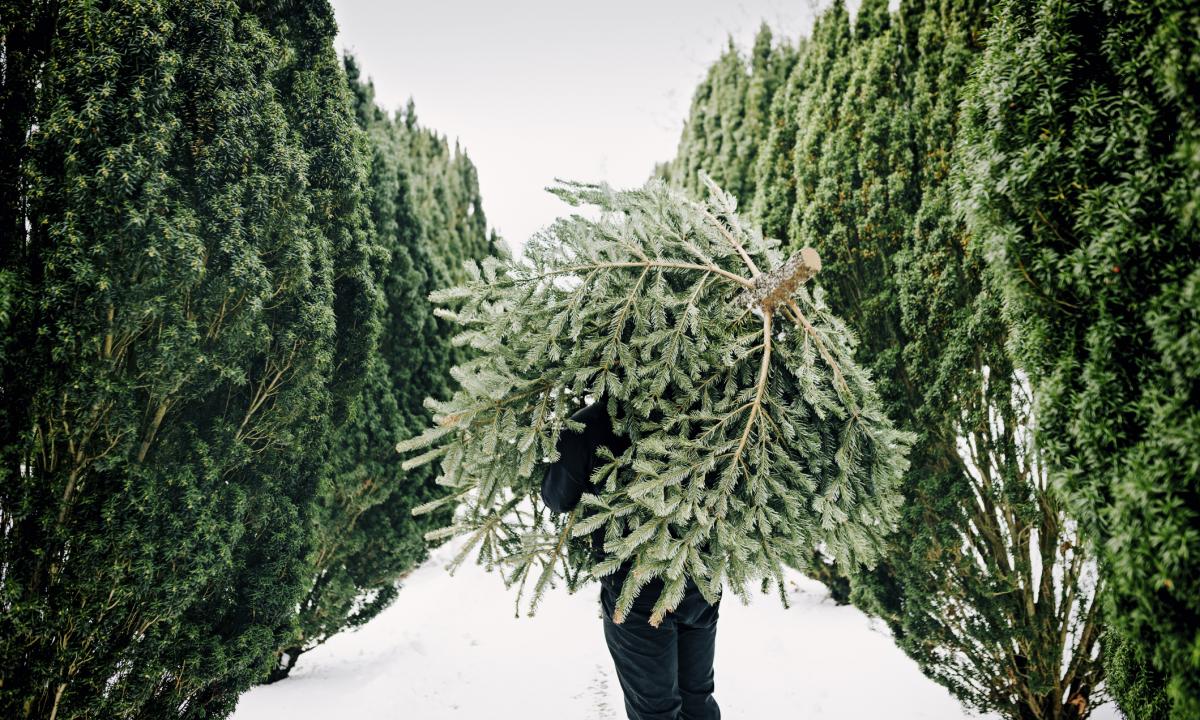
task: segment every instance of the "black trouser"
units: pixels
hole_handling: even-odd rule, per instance
[[[690,579],[686,593],[678,608],[667,615],[657,629],[648,623],[655,598],[645,601],[639,595],[630,612],[621,624],[612,623],[612,616],[616,595],[607,584],[602,584],[601,596],[604,618],[604,633],[624,695],[629,720],[720,720],[720,710],[712,694],[714,690],[713,664],[719,604],[709,606]]]

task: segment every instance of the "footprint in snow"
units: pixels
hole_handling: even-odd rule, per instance
[[[595,709],[596,713],[595,720],[617,720],[617,716],[608,701],[608,690],[609,684],[608,675],[603,666],[596,664],[596,673],[588,688],[596,702]]]

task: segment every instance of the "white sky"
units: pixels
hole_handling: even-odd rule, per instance
[[[585,3],[574,0],[437,0],[389,2],[362,0],[332,0],[340,29],[335,47],[355,54],[365,75],[374,79],[378,101],[389,110],[399,109],[412,96],[420,123],[460,142],[477,167],[487,219],[516,251],[529,235],[569,209],[543,189],[557,177],[587,181],[605,180],[616,186],[638,186],[647,179],[655,163],[673,157],[695,87],[731,35],[745,55],[762,19],[777,33],[792,39],[809,33],[816,8],[829,0],[609,0]]]

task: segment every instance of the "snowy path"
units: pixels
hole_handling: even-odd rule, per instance
[[[241,700],[233,720],[335,720],[359,718],[530,720],[624,720],[620,691],[603,638],[595,583],[573,596],[561,588],[548,593],[535,618],[513,618],[513,598],[497,576],[468,563],[452,578],[442,569],[459,541],[440,549],[409,576],[397,602],[360,630],[341,634],[302,657],[289,680],[249,691]],[[721,608],[716,661],[716,696],[728,720],[804,719],[837,720],[956,720],[969,716],[946,691],[928,679],[892,643],[885,628],[856,609],[834,605],[820,584],[796,574],[789,583],[791,608],[785,611],[776,595],[757,595],[748,607],[727,592]],[[1092,718],[1115,716],[1107,705]]]

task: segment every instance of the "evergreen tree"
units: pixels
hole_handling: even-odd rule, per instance
[[[861,331],[857,359],[871,367],[890,416],[918,433],[905,483],[901,522],[884,558],[871,572],[854,572],[854,602],[887,620],[899,645],[928,673],[977,710],[999,711],[1009,718],[1086,716],[1098,684],[1096,586],[1088,555],[1027,439],[1033,417],[1026,387],[1006,355],[998,295],[984,282],[982,260],[951,206],[948,185],[960,90],[978,50],[985,9],[976,3],[903,3],[897,16],[879,1],[864,3],[852,27],[838,5],[819,19],[792,82],[806,72],[810,79],[798,96],[789,148],[777,131],[760,157],[755,212],[779,222],[780,214],[766,199],[790,208],[792,245],[812,244],[827,262],[821,276],[832,309]],[[825,564],[812,562],[814,573],[837,593],[845,592]]]
[[[487,238],[475,176],[460,152],[450,154],[445,139],[440,140],[440,162],[417,161],[408,154],[416,134],[435,137],[416,123],[411,103],[402,117],[390,118],[374,101],[374,86],[361,80],[357,64],[348,56],[344,62],[359,125],[368,133],[373,154],[370,167],[371,213],[381,253],[377,258],[382,294],[382,332],[377,353],[370,359],[359,412],[337,430],[328,462],[331,468],[329,483],[323,488],[316,517],[316,539],[310,586],[300,606],[297,632],[282,650],[273,678],[285,677],[300,655],[345,628],[363,624],[383,610],[399,593],[398,578],[426,556],[424,533],[451,520],[450,508],[415,519],[410,512],[416,505],[435,499],[439,494],[428,466],[404,472],[393,445],[422,431],[429,421],[422,403],[426,396],[446,397],[451,354],[449,323],[434,317],[427,295],[434,290],[434,256],[482,259],[481,249],[496,250],[494,238]],[[448,235],[442,234],[446,215],[440,212],[434,221],[416,205],[412,186],[414,176],[435,175],[432,197],[445,198],[450,217],[459,214]],[[436,232],[449,244],[437,248],[430,237]],[[447,281],[466,281],[461,269]]]
[[[745,97],[743,140],[740,145],[738,163],[741,182],[737,189],[725,188],[734,195],[744,209],[749,211],[756,187],[760,149],[765,146],[771,129],[771,113],[775,98],[786,81],[796,63],[797,52],[786,40],[776,45],[769,27],[764,21],[755,39],[750,58],[750,75]],[[709,173],[719,183],[719,179]]]
[[[207,689],[206,711],[231,712],[238,693],[264,676],[276,648],[294,633],[297,592],[306,588],[309,568],[306,556],[313,551],[310,534],[316,524],[308,517],[312,501],[332,480],[333,467],[328,458],[343,444],[336,433],[362,413],[360,394],[370,358],[374,357],[379,328],[379,297],[372,257],[379,253],[371,228],[366,196],[367,142],[355,123],[343,71],[332,44],[337,29],[329,3],[248,2],[247,4],[286,52],[271,78],[287,114],[294,140],[306,154],[306,188],[309,199],[309,222],[333,263],[320,272],[332,279],[335,342],[327,405],[316,420],[320,438],[305,452],[302,477],[310,478],[309,485],[298,485],[299,504],[305,511],[303,535],[274,526],[274,513],[266,512],[253,518],[262,526],[256,545],[245,547],[245,559],[235,583],[240,592],[220,617],[210,605],[198,615],[200,632],[209,632],[222,646],[229,643],[220,636],[226,627],[238,628],[271,610],[264,600],[275,602],[276,625],[268,626],[272,634],[255,647],[254,665]],[[256,618],[246,618],[244,608],[255,605]]]
[[[657,168],[656,175],[699,196],[704,190],[698,171],[703,172],[746,206],[754,191],[758,153],[770,130],[769,117],[772,102],[796,60],[795,50],[786,43],[774,45],[770,28],[764,24],[757,34],[749,67],[731,41],[727,49],[712,67],[694,93],[691,109],[674,160]]]
[[[932,675],[974,708],[996,710],[1008,717],[1081,718],[1091,713],[1103,674],[1098,660],[1098,587],[1092,556],[1046,473],[1030,434],[1035,422],[1029,385],[1008,357],[999,293],[985,280],[982,254],[952,207],[949,175],[953,162],[960,90],[980,49],[978,41],[988,7],[984,2],[929,5],[921,15],[910,13],[905,19],[917,23],[910,107],[922,195],[909,238],[895,259],[905,341],[904,365],[922,400],[915,406],[914,427],[923,433],[920,474],[912,483],[903,520],[880,583],[860,579],[855,591],[890,621],[900,645]]]
[[[9,2],[3,8],[5,135],[17,139],[17,163],[4,181],[4,273],[14,284],[3,358],[4,481],[0,487],[0,707],[6,717],[220,717],[231,711],[236,695],[263,672],[292,623],[310,543],[309,515],[325,450],[328,418],[348,415],[355,381],[372,349],[374,292],[366,260],[372,253],[361,207],[365,167],[332,46],[332,13],[326,4],[245,7],[224,0],[124,1],[104,4]]]
[[[809,292],[801,285],[821,264],[810,248],[784,261],[776,247],[735,215],[733,198],[712,186],[713,200],[695,204],[653,179],[643,189],[617,192],[603,186],[569,184],[555,190],[569,204],[591,203],[605,211],[599,221],[573,214],[528,241],[523,261],[486,260],[468,284],[434,293],[435,300],[461,306],[439,311],[462,326],[456,342],[469,344],[481,354],[451,371],[461,387],[448,402],[430,399],[435,425],[399,449],[427,451],[405,463],[411,467],[440,458],[440,482],[452,490],[418,512],[461,501],[465,508],[454,524],[429,536],[471,535],[454,564],[478,547],[480,562],[502,568],[506,582],[523,588],[534,574],[533,607],[562,567],[569,587],[576,588],[582,571],[603,577],[628,560],[633,564],[615,603],[618,623],[647,581],[665,580],[650,621],[655,624],[680,601],[689,575],[712,602],[725,582],[742,597],[749,581],[782,584],[782,565],[806,566],[818,543],[847,566],[873,562],[896,513],[894,486],[903,470],[906,438],[880,412],[871,382],[851,359],[852,335],[825,309],[822,291]],[[559,431],[581,425],[567,417],[587,395],[606,403],[615,428],[632,439],[631,449],[598,467],[592,479],[601,490],[566,517],[550,518],[539,498],[540,480],[530,479],[540,459],[553,457]],[[569,541],[604,528],[607,559],[595,566],[583,546]]]
[[[1119,706],[1124,717],[1130,720],[1161,720],[1172,716],[1172,701],[1166,691],[1166,680],[1148,658],[1148,648],[1134,639],[1122,635],[1118,629],[1108,629],[1103,638],[1105,679],[1106,687]]]
[[[877,377],[889,380],[880,385],[881,398],[896,418],[908,424],[912,406],[905,395],[913,390],[898,355],[906,340],[900,327],[898,295],[895,290],[893,260],[904,239],[919,196],[913,176],[914,158],[905,81],[909,68],[888,22],[886,0],[866,0],[860,9],[853,39],[833,62],[824,80],[811,86],[800,112],[793,156],[796,197],[787,236],[794,244],[812,244],[827,263],[823,279],[831,304],[860,335],[859,358],[869,359]],[[847,25],[842,36],[851,35]]]
[[[833,4],[815,20],[811,39],[803,45],[794,69],[772,106],[772,125],[764,148],[759,154],[751,217],[762,224],[763,231],[768,237],[781,238],[787,237],[797,201],[796,145],[798,130],[827,84],[827,77],[835,62],[849,50],[851,40],[849,20],[843,0],[834,0]]]
[[[1107,618],[1118,633],[1110,642],[1117,697],[1129,717],[1152,716],[1161,705],[1151,688],[1155,677],[1129,678],[1147,660],[1167,681],[1175,719],[1200,717],[1200,508],[1196,500],[1200,469],[1200,320],[1197,210],[1200,190],[1200,10],[1195,3],[1168,0],[1135,4],[1098,1],[1064,3],[1028,1],[1002,3],[967,98],[962,153],[961,203],[1003,287],[1013,350],[1030,374],[1038,395],[1039,445],[1073,501],[1073,509],[1095,539],[1108,587]]]

